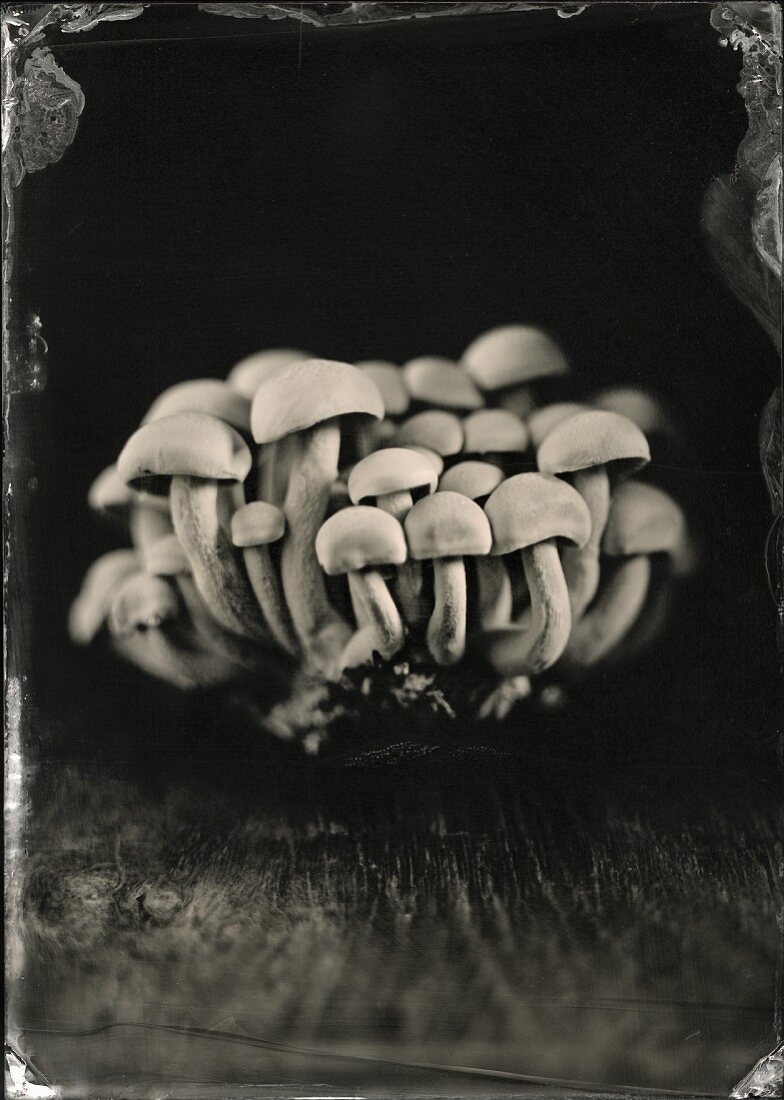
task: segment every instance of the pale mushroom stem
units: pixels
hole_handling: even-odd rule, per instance
[[[491,663],[497,672],[503,676],[532,675],[542,672],[558,660],[568,642],[572,620],[569,595],[555,539],[549,539],[522,549],[523,566],[531,597],[530,624],[527,629],[506,632],[494,640],[490,654]]]
[[[234,548],[220,518],[226,502],[221,500],[222,489],[219,483],[213,480],[178,475],[172,478],[170,495],[174,529],[190,563],[195,584],[209,611],[219,624],[230,632],[255,641],[264,641],[267,636],[259,609],[247,579],[242,571]]]
[[[129,521],[131,540],[134,547],[142,553],[161,538],[172,533],[173,528],[171,519],[167,512],[162,512],[148,506],[139,504],[132,507]]]
[[[160,630],[145,630],[126,637],[113,638],[112,647],[118,655],[148,674],[165,681],[181,690],[188,691],[199,687],[192,665],[182,659],[176,648]]]
[[[290,620],[269,548],[266,544],[243,548],[243,555],[246,571],[252,588],[264,617],[275,640],[288,654],[295,655],[299,652],[299,645]]]
[[[209,612],[190,574],[181,574],[176,577],[176,583],[186,611],[199,641],[208,651],[233,664],[237,670],[254,670],[259,664],[259,653],[255,646],[251,647],[233,634],[226,632],[215,620]]]
[[[481,628],[485,630],[503,626],[509,622],[512,616],[513,604],[512,585],[504,563],[500,557],[477,557],[476,566],[479,595],[479,616]]]
[[[595,664],[620,643],[634,624],[644,605],[650,584],[651,566],[649,556],[639,555],[623,561],[614,575],[596,601],[595,605],[575,626],[563,657],[571,664],[587,668]]]
[[[652,585],[652,590],[639,618],[629,633],[623,640],[623,645],[614,649],[607,654],[607,662],[614,665],[631,661],[647,651],[659,640],[669,625],[673,609],[673,585],[669,578]]]
[[[323,575],[316,556],[315,539],[327,510],[331,486],[337,478],[340,446],[340,429],[337,421],[328,421],[299,434],[297,451],[292,458],[283,509],[287,524],[281,555],[281,576],[284,595],[290,611],[295,631],[315,666],[330,675],[335,672],[343,649],[351,634],[350,628],[329,603]]]
[[[377,570],[350,573],[348,577],[352,598],[364,609],[366,624],[372,628],[374,635],[374,647],[384,659],[389,659],[401,649],[404,639],[404,627],[398,610],[383,578]]]
[[[428,624],[427,635],[428,649],[438,665],[450,665],[460,661],[465,651],[467,607],[467,591],[465,565],[462,557],[434,559],[434,608]]]
[[[600,575],[599,556],[601,540],[609,517],[611,498],[609,479],[605,465],[577,472],[574,481],[574,486],[583,498],[591,516],[591,535],[583,548],[569,546],[563,550],[563,570],[569,591],[573,621],[580,619],[598,590]]]
[[[423,580],[422,567],[418,561],[409,558],[398,568],[395,583],[395,587],[401,606],[404,618],[409,627],[414,628],[421,624],[427,617],[427,608],[422,597]],[[407,491],[399,491],[379,496],[376,502],[378,507],[391,515],[402,524],[413,505],[413,495]]]

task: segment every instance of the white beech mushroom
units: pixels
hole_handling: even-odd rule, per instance
[[[512,586],[506,567],[500,558],[489,556],[480,556],[475,559],[478,584],[479,606],[479,621],[483,629],[490,629],[508,622],[512,614]],[[504,473],[494,464],[472,460],[466,460],[452,467],[440,478],[438,491],[454,491],[473,499],[481,508],[490,495],[504,479]]]
[[[383,417],[384,407],[378,388],[368,375],[346,363],[318,359],[288,364],[271,374],[257,390],[252,409],[252,432],[257,443],[268,444],[284,439],[288,454],[288,482],[283,507],[287,525],[281,556],[281,577],[285,596],[298,638],[315,667],[330,675],[351,633],[348,625],[329,603],[323,576],[315,554],[315,539],[328,508],[331,486],[337,480],[341,446],[341,419],[351,417],[358,424]]]
[[[491,394],[497,403],[524,418],[535,405],[533,385],[545,379],[565,375],[569,369],[566,357],[549,335],[537,328],[525,325],[508,325],[492,329],[476,338],[463,353],[461,364],[486,394]]]
[[[176,618],[181,610],[176,591],[166,579],[139,570],[124,579],[113,597],[109,611],[108,622],[111,633],[116,637],[125,637],[140,629],[155,628]]]
[[[401,424],[389,444],[398,447],[425,447],[439,455],[442,459],[459,453],[462,449],[464,437],[460,420],[452,414],[441,410],[427,410],[412,416]]]
[[[299,650],[299,646],[283,596],[275,565],[270,554],[269,546],[282,538],[285,531],[285,518],[283,512],[274,505],[261,501],[254,501],[237,510],[232,517],[231,526],[232,540],[235,546],[242,549],[246,570],[263,615],[275,640],[287,653],[296,654]]]
[[[360,457],[372,452],[388,442],[396,431],[396,421],[406,413],[410,404],[410,396],[403,382],[401,369],[393,363],[382,360],[364,360],[354,364],[372,379],[378,388],[384,404],[385,413],[382,421],[374,421],[363,427],[358,436],[358,450]]]
[[[234,365],[227,376],[226,380],[229,386],[251,402],[260,384],[280,367],[285,366],[293,362],[306,360],[313,357],[309,353],[296,349],[274,348],[255,353],[243,359]]]
[[[431,461],[419,452],[403,448],[392,447],[370,454],[355,465],[348,478],[348,492],[353,505],[373,500],[377,507],[393,516],[402,523],[414,502],[413,492],[432,493],[438,480]],[[401,565],[396,578],[396,588],[406,621],[410,627],[416,626],[422,615],[422,602],[420,597],[422,586],[421,566],[410,558]]]
[[[654,452],[657,445],[664,442],[676,450],[682,433],[672,414],[657,397],[645,390],[638,387],[620,385],[603,389],[590,398],[590,402],[594,407],[623,415],[636,424],[649,441],[654,440]]]
[[[230,387],[227,382],[212,378],[202,378],[178,383],[166,389],[155,399],[142,420],[142,424],[181,413],[205,413],[225,422],[246,436],[250,437],[250,400]]]
[[[534,449],[538,448],[547,436],[558,424],[572,416],[590,409],[590,405],[574,402],[556,402],[534,410],[527,418],[527,426],[529,431],[531,443]]]
[[[575,627],[564,654],[564,659],[575,666],[588,667],[600,661],[624,639],[637,619],[646,601],[651,577],[651,555],[668,553],[675,575],[683,575],[691,570],[693,562],[682,509],[665,493],[653,485],[629,480],[615,494],[602,542],[602,553],[621,561],[608,583],[601,589],[594,604]]]
[[[439,665],[449,665],[458,662],[464,656],[467,619],[467,602],[465,557],[488,554],[492,543],[492,535],[487,518],[479,506],[462,494],[446,491],[422,498],[409,511],[404,524],[410,555],[418,560],[429,560],[433,562],[434,606],[427,630],[427,642],[430,653]]]
[[[223,630],[210,614],[193,581],[190,562],[175,533],[162,537],[147,547],[142,557],[145,571],[155,577],[170,578],[176,583],[193,636],[188,638],[188,647],[202,664],[200,649],[204,651],[204,665],[211,658],[212,667],[209,671],[209,679],[214,682],[227,681],[239,670],[247,671],[257,668],[261,660],[257,645],[250,646],[238,637]]]
[[[484,403],[482,395],[471,377],[456,364],[447,359],[435,356],[422,356],[411,360],[402,367],[403,380],[413,402],[423,405],[436,407],[450,411],[474,410],[482,407]]]
[[[628,419],[616,413],[599,410],[591,410],[568,418],[555,427],[546,437],[537,451],[537,463],[541,472],[560,475],[573,475],[574,486],[586,502],[591,516],[590,538],[583,547],[567,548],[564,553],[564,569],[569,587],[573,618],[575,622],[581,617],[595,595],[599,584],[599,548],[609,513],[611,498],[611,478],[619,480],[645,465],[650,459],[648,443],[639,428]]]
[[[118,459],[118,471],[129,484],[154,492],[164,492],[169,488],[173,526],[191,563],[195,583],[211,614],[226,629],[248,639],[264,641],[266,632],[257,603],[227,532],[232,507],[230,498],[231,484],[244,481],[252,463],[250,451],[238,433],[226,423],[206,414],[182,413],[146,423],[131,436]]]
[[[400,566],[407,558],[407,548],[403,528],[391,514],[372,507],[359,505],[346,508],[327,519],[318,532],[315,545],[318,561],[329,576],[347,575],[353,599],[364,609],[367,625],[359,626],[364,638],[371,639],[368,626],[372,632],[372,646],[383,658],[390,659],[403,646],[404,626],[379,567]],[[343,662],[347,659],[344,649]]]
[[[470,455],[492,456],[493,461],[508,460],[510,455],[522,455],[527,449],[529,442],[529,434],[525,423],[514,413],[505,409],[482,409],[462,419],[464,435],[463,453]]]
[[[422,445],[411,443],[406,443],[406,449],[414,451],[424,456],[430,463],[437,477],[439,478],[444,469],[444,461],[441,455],[430,448]]]
[[[104,626],[115,594],[126,578],[139,571],[139,562],[135,551],[128,549],[119,549],[104,554],[91,564],[83,579],[80,591],[70,606],[68,621],[68,632],[72,641],[81,645],[87,645],[92,642]]]
[[[516,626],[484,634],[481,643],[487,658],[496,671],[504,677],[538,674],[555,663],[561,655],[568,641],[572,622],[569,594],[559,556],[557,540],[566,540],[578,546],[584,545],[590,535],[591,519],[587,506],[575,489],[555,477],[537,473],[523,473],[507,479],[491,495],[485,507],[493,535],[492,555],[502,555],[520,551],[531,600],[530,623],[525,627]]]
[[[168,498],[135,490],[126,484],[119,475],[115,464],[101,472],[92,483],[88,492],[88,505],[97,515],[115,520],[128,530],[133,546],[141,552],[148,545],[164,535],[173,532]]]

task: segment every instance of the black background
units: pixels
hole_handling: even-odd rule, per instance
[[[22,306],[40,315],[49,349],[44,390],[16,395],[8,455],[29,494],[16,499],[16,520],[25,537],[15,565],[24,609],[10,618],[28,674],[28,701],[47,718],[36,726],[45,742],[64,732],[69,741],[116,715],[146,738],[177,725],[183,703],[101,654],[76,651],[65,634],[66,611],[88,563],[114,543],[87,513],[85,495],[93,476],[113,459],[157,392],[180,379],[224,374],[237,359],[263,346],[294,345],[334,358],[387,357],[399,362],[422,352],[456,356],[477,333],[495,324],[526,320],[550,328],[573,358],[577,393],[618,381],[654,386],[683,419],[691,442],[682,466],[652,471],[686,506],[703,540],[705,566],[662,650],[631,670],[597,678],[562,729],[566,745],[588,716],[588,752],[652,744],[667,757],[771,754],[776,729],[774,610],[765,586],[761,547],[770,517],[756,449],[759,411],[775,383],[776,353],[711,269],[700,228],[700,204],[710,180],[731,168],[747,122],[737,83],[741,57],[719,46],[706,5],[596,6],[567,22],[551,11],[336,30],[198,15],[192,5],[154,5],[140,21],[105,25],[84,37],[57,35],[55,55],[87,97],[76,140],[60,163],[23,181],[18,234]],[[209,739],[217,715],[198,706],[190,717]]]

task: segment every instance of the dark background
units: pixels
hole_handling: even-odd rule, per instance
[[[334,358],[386,357],[399,362],[422,352],[457,356],[476,334],[495,324],[526,320],[550,328],[574,360],[576,393],[617,381],[650,385],[670,403],[685,425],[689,445],[679,466],[652,471],[685,505],[704,541],[705,567],[700,583],[681,599],[681,616],[663,650],[632,670],[597,680],[575,713],[567,738],[588,713],[609,753],[630,745],[629,723],[666,754],[771,756],[776,727],[774,609],[765,587],[761,548],[770,517],[757,454],[757,417],[775,382],[776,357],[767,340],[713,272],[701,234],[700,205],[710,180],[731,169],[747,122],[737,83],[741,57],[719,46],[706,5],[598,5],[568,21],[551,11],[340,29],[198,15],[192,5],[153,5],[140,21],[106,24],[85,36],[57,35],[55,54],[87,97],[76,140],[60,163],[23,181],[19,231],[21,305],[40,315],[49,349],[44,390],[15,397],[9,454],[31,495],[16,502],[17,521],[29,531],[16,565],[29,594],[11,635],[21,639],[31,630],[29,699],[48,714],[47,739],[105,699],[110,714],[119,695],[128,722],[172,724],[168,693],[104,657],[75,651],[64,634],[67,609],[87,565],[113,542],[86,512],[85,493],[95,473],[112,461],[158,391],[183,378],[224,374],[235,361],[263,346],[294,345]],[[163,691],[163,712],[147,710]]]
[[[280,1053],[273,1042],[370,1051],[389,1059],[466,1063],[542,1076],[723,1095],[773,1042],[781,789],[776,768],[779,660],[761,547],[771,518],[757,453],[758,414],[776,382],[776,353],[712,270],[700,229],[700,205],[709,182],[731,169],[746,127],[737,54],[720,48],[705,5],[597,6],[566,22],[550,11],[339,30],[198,15],[192,5],[153,5],[141,19],[53,39],[55,56],[87,97],[75,142],[60,163],[25,179],[19,193],[19,309],[40,314],[49,352],[36,388],[12,393],[6,464],[14,483],[9,619],[10,671],[21,672],[27,779],[25,978],[13,1017],[25,1026],[22,1046],[69,1095],[115,1095],[198,1079],[202,1095],[224,1095],[227,1083],[317,1081],[379,1094],[501,1092],[502,1081],[433,1074]],[[162,388],[187,377],[223,376],[237,359],[263,346],[297,345],[336,359],[459,353],[484,328],[512,321],[549,327],[574,360],[576,394],[618,381],[651,385],[681,416],[689,442],[680,460],[649,471],[682,502],[702,543],[704,571],[678,595],[678,611],[663,645],[644,659],[573,686],[565,710],[521,707],[491,747],[364,769],[264,741],[218,697],[189,700],[94,649],[79,651],[66,639],[66,612],[89,562],[115,542],[87,513],[86,492]],[[182,1023],[273,1039],[263,1050],[190,1037]],[[70,1038],[51,1029],[107,1029]],[[173,1034],[113,1026],[172,1026]]]

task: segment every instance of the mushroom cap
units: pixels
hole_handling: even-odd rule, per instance
[[[320,528],[315,541],[316,555],[323,569],[330,577],[377,566],[402,564],[407,558],[407,548],[403,528],[393,516],[375,507],[358,505],[345,508],[329,517]]]
[[[602,390],[592,398],[592,404],[597,408],[618,413],[628,418],[646,435],[676,434],[671,417],[659,400],[644,390],[636,387],[616,386]]]
[[[617,474],[629,474],[650,461],[650,450],[644,435],[632,421],[616,413],[600,410],[590,410],[565,419],[549,433],[537,450],[537,464],[542,472],[557,474],[573,472],[611,464]]]
[[[411,557],[418,560],[468,556],[489,554],[492,543],[492,534],[488,520],[481,508],[470,498],[458,492],[440,491],[416,502],[405,518],[404,524]]]
[[[276,505],[263,501],[253,501],[237,509],[231,517],[231,535],[233,544],[238,547],[249,547],[266,545],[277,541],[285,534],[285,515]]]
[[[453,491],[466,496],[473,500],[487,496],[494,491],[504,479],[504,473],[496,465],[479,461],[468,460],[459,463],[452,467],[444,473],[439,482],[439,491]]]
[[[176,618],[179,612],[179,603],[176,591],[172,588],[171,584],[162,577],[151,575],[145,572],[138,572],[126,578],[119,587],[111,603],[108,619],[110,631],[117,636],[126,636],[138,629],[157,628],[165,622]]]
[[[139,564],[135,551],[128,549],[119,549],[104,554],[91,564],[86,573],[79,593],[69,609],[68,630],[71,640],[78,644],[88,645],[98,634],[106,619],[114,595],[121,584],[128,576],[139,571]]]
[[[237,431],[224,422],[207,414],[195,413],[182,413],[145,423],[127,441],[117,461],[118,474],[131,486],[155,493],[167,493],[171,476],[180,475],[216,480],[243,481],[251,469],[252,457],[249,449]]]
[[[419,452],[397,447],[389,447],[372,453],[359,461],[353,468],[348,478],[348,492],[353,504],[357,504],[369,498],[377,498],[393,493],[425,488],[430,492],[434,490],[438,477],[430,460]]]
[[[527,425],[533,447],[538,448],[547,436],[558,424],[572,416],[582,412],[589,411],[589,405],[573,402],[560,402],[544,406],[533,411],[527,419]]]
[[[411,417],[399,427],[392,440],[394,446],[407,447],[413,445],[424,446],[443,457],[459,453],[462,448],[464,436],[461,422],[453,414],[439,410],[427,410]]]
[[[469,374],[450,360],[435,356],[423,356],[411,360],[404,365],[402,372],[405,384],[412,398],[418,401],[442,408],[461,409],[480,409],[484,403],[482,396]]]
[[[191,573],[191,564],[175,532],[162,536],[143,549],[144,568],[147,572],[156,576],[174,576]]]
[[[536,327],[525,325],[509,325],[495,328],[481,335],[469,345],[462,357],[462,362],[468,372],[483,390],[493,391],[516,385],[521,385],[545,376],[560,375],[568,373],[568,363],[562,351],[549,335]]]
[[[233,389],[227,382],[212,377],[185,381],[172,386],[162,392],[151,405],[142,422],[147,423],[164,417],[186,412],[205,413],[224,421],[245,434],[250,434],[250,400]]]
[[[227,377],[227,384],[251,402],[259,385],[275,370],[292,362],[311,358],[309,353],[295,349],[275,348],[256,353],[241,360],[232,368]]]
[[[312,359],[288,363],[270,374],[257,389],[252,405],[251,420],[254,439],[261,444],[274,442],[291,433],[308,430],[318,424],[345,415],[363,415],[379,420],[384,417],[384,404],[377,385],[368,374],[349,364],[330,360]]]
[[[463,451],[467,453],[518,453],[526,450],[529,440],[529,434],[524,421],[510,411],[503,409],[481,409],[463,419],[462,423],[464,434]]]
[[[403,415],[408,409],[410,402],[410,397],[403,380],[401,369],[393,363],[382,360],[364,360],[355,365],[370,377],[376,384],[382,397],[386,415],[393,416]]]
[[[669,553],[674,571],[682,575],[691,571],[694,566],[694,556],[683,511],[677,503],[662,490],[655,486],[635,480],[628,480],[618,487],[614,494],[606,528],[602,540],[602,552],[610,556],[628,556],[640,554]]]
[[[584,546],[591,533],[591,519],[588,508],[580,494],[569,484],[551,475],[531,472],[515,475],[502,482],[486,502],[485,509],[493,534],[492,555],[502,555],[554,538],[565,539],[579,547]]]
[[[441,455],[428,447],[417,444],[407,444],[406,449],[414,451],[423,455],[431,464],[437,476],[440,476],[444,468],[444,461]]]
[[[135,506],[149,507],[162,512],[168,512],[169,506],[167,499],[133,489],[125,483],[118,473],[116,465],[111,465],[102,471],[93,481],[88,491],[88,507],[99,513],[124,516]]]

